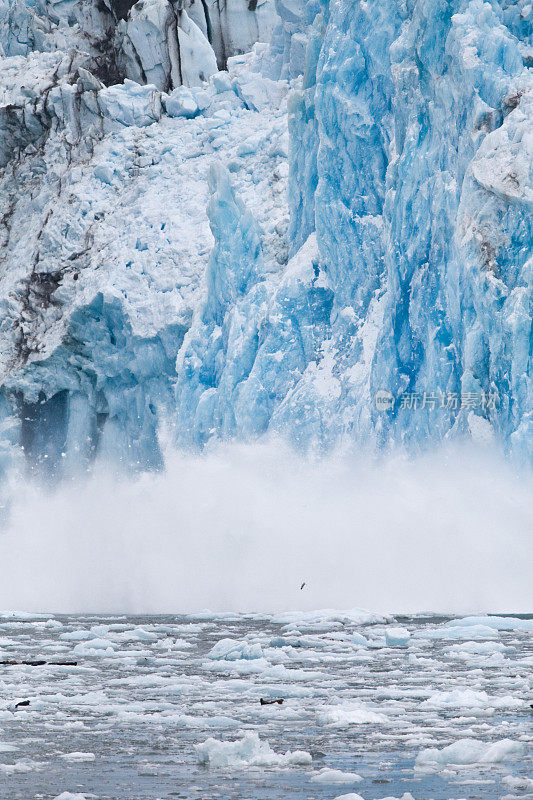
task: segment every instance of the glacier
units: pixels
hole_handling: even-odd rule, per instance
[[[99,459],[133,471],[163,468],[166,443],[203,448],[212,440],[280,435],[304,450],[323,450],[340,445],[379,452],[399,448],[412,452],[454,439],[490,443],[523,464],[533,459],[532,302],[533,274],[533,6],[526,0],[232,0],[189,0],[93,1],[0,0],[0,468],[5,476],[26,466],[46,477],[78,475]]]

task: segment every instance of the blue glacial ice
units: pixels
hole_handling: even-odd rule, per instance
[[[200,447],[212,439],[280,434],[300,447],[322,449],[344,443],[360,448],[416,450],[441,441],[468,438],[494,444],[524,463],[533,458],[532,306],[533,102],[533,6],[525,0],[280,0],[254,4],[232,0],[223,18],[212,3],[94,3],[0,2],[1,249],[4,266],[0,279],[0,465],[18,464],[22,456],[54,473],[83,469],[99,456],[135,469],[162,466],[162,438]]]
[[[289,96],[290,167],[289,186],[291,260],[265,305],[264,293],[253,288],[228,313],[219,383],[205,390],[234,413],[236,433],[278,429],[300,444],[333,443],[342,438],[384,446],[401,443],[411,447],[463,435],[485,440],[494,438],[526,460],[532,456],[531,311],[531,101],[529,29],[515,24],[530,13],[530,7],[478,2],[350,3],[308,3],[301,13],[315,17],[307,33],[307,54],[302,85]],[[235,328],[244,312],[248,326],[257,314],[253,335],[238,339],[252,363],[248,378],[239,368],[237,384],[224,380],[244,359],[235,350]],[[410,400],[382,414],[372,400],[380,389]],[[211,419],[211,432],[232,433],[228,416]],[[286,43],[282,53],[290,66],[293,49]],[[245,397],[246,427],[242,426],[241,399]]]

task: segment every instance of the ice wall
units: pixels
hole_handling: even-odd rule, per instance
[[[426,0],[401,4],[395,2],[333,3],[318,64],[314,104],[317,121],[317,189],[314,195],[316,231],[320,255],[336,298],[329,347],[342,390],[326,418],[345,421],[348,431],[414,445],[463,432],[493,435],[530,458],[532,453],[531,418],[531,137],[525,132],[531,129],[531,8],[522,4]],[[306,140],[310,125],[302,110],[307,89],[292,122],[296,172],[301,179],[315,155]],[[367,385],[371,399],[380,388],[400,397],[412,393],[422,409],[399,404],[384,414],[368,403]],[[293,215],[312,197],[292,191]],[[445,396],[445,408],[435,408],[430,395]],[[360,383],[363,368],[369,368],[363,392]]]
[[[306,446],[347,439],[379,445],[403,444],[414,448],[463,433],[485,442],[495,439],[522,458],[532,458],[531,313],[532,222],[531,211],[531,6],[497,2],[420,0],[402,4],[394,2],[338,2],[278,3],[281,20],[271,46],[273,70],[287,76],[298,62],[297,43],[305,39],[306,57],[301,89],[289,99],[290,164],[289,195],[291,209],[290,248],[295,257],[272,295],[262,320],[275,318],[278,337],[274,354],[270,329],[263,322],[249,351],[254,364],[228,402],[234,409],[243,395],[249,412],[256,406],[255,421],[248,429],[279,429]],[[315,281],[301,281],[302,303],[285,291],[296,262],[314,271],[323,293],[317,293]],[[309,305],[316,310],[311,324],[319,345],[305,348]],[[275,391],[265,356],[277,357]],[[319,250],[315,260],[310,243],[299,249],[313,231]],[[386,408],[376,406],[376,393],[385,392]],[[298,341],[301,358],[292,360],[292,343]],[[250,293],[251,317],[259,306]],[[295,333],[287,342],[280,333],[289,329]]]
[[[194,3],[151,0],[142,3],[0,2],[2,169],[1,247],[6,266],[0,278],[1,462],[12,461],[23,446],[28,460],[56,473],[84,468],[95,455],[116,459],[129,468],[158,467],[162,462],[160,432],[172,426],[174,441],[202,446],[211,439],[280,433],[304,449],[348,443],[356,447],[420,449],[447,438],[464,437],[495,444],[525,463],[533,457],[532,316],[532,230],[533,6],[506,0],[276,0],[276,21],[271,3]],[[238,56],[274,28],[270,44]]]
[[[14,2],[0,2],[0,250],[3,266],[0,276],[0,466],[6,490],[6,471],[23,460],[45,477],[74,476],[100,458],[129,470],[161,468],[161,434],[175,416],[176,357],[191,321],[211,242],[206,215],[208,166],[216,149],[211,142],[220,133],[237,150],[241,114],[261,126],[260,114],[248,110],[254,95],[238,72],[218,74],[212,31],[205,16],[194,23],[195,4],[151,0],[140,2]],[[266,1],[251,9],[243,0],[233,0],[219,20],[219,37],[225,35],[225,59],[267,35],[272,6]],[[250,22],[245,36],[241,27],[230,36],[226,27],[240,15]],[[243,155],[243,165],[257,160],[253,148]]]

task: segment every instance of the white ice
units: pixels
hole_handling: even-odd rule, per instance
[[[266,741],[262,741],[256,732],[250,732],[245,734],[243,738],[235,741],[222,741],[211,738],[196,746],[196,752],[199,763],[214,767],[232,768],[251,767],[262,767],[271,766],[286,767],[292,765],[299,765],[306,766],[311,764],[312,759],[309,753],[301,751],[288,751],[283,754],[277,754]]]

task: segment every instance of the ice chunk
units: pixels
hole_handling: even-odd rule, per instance
[[[73,652],[74,654],[79,656],[100,657],[108,657],[114,655],[116,645],[112,642],[106,639],[94,638],[89,640],[81,642],[74,647]]]
[[[229,91],[233,91],[234,87],[230,76],[227,71],[218,72],[212,76],[211,81],[217,93],[223,93]]]
[[[14,775],[32,772],[40,768],[40,764],[29,761],[20,761],[12,764],[6,764],[0,763],[0,774],[3,774],[8,777]]]
[[[235,89],[238,95],[243,101],[248,108],[257,111],[263,110],[274,105],[279,105],[285,93],[284,85],[257,74],[242,78],[237,78],[234,83]]]
[[[336,797],[334,800],[365,800],[359,794],[353,793],[347,793],[349,794],[344,794]]]
[[[361,781],[364,779],[356,773],[350,772],[343,772],[342,770],[327,768],[323,768],[314,774],[311,778],[311,782],[334,784],[349,784]]]
[[[319,711],[317,716],[318,720],[321,724],[330,725],[336,727],[342,727],[351,725],[368,724],[387,724],[389,721],[386,715],[374,711],[365,707],[361,703],[349,701],[332,705],[326,706]]]
[[[93,634],[89,631],[83,630],[76,630],[70,631],[60,634],[60,638],[68,641],[84,641],[93,638]]]
[[[446,623],[446,627],[453,627],[457,626],[462,628],[469,627],[477,629],[481,626],[498,631],[533,631],[533,619],[525,618],[522,619],[510,616],[503,617],[499,616],[489,616],[471,616],[451,621]]]
[[[172,117],[181,117],[192,118],[200,111],[196,100],[192,92],[186,87],[177,87],[168,95],[163,98],[163,104],[168,115]]]
[[[95,760],[95,754],[90,752],[71,752],[71,753],[62,754],[61,758],[70,763],[80,763],[91,762]]]
[[[54,800],[87,800],[86,795],[79,793],[63,792],[63,793],[55,797]]]
[[[502,785],[511,790],[524,792],[525,791],[533,792],[533,779],[523,776],[505,776],[501,781]]]
[[[410,637],[410,633],[406,628],[400,627],[391,627],[386,629],[385,634],[386,646],[405,646],[408,644]]]
[[[218,641],[208,654],[209,658],[231,661],[254,659],[259,659],[263,657],[263,652],[260,644],[251,642],[234,640],[229,638]]]
[[[326,624],[329,625],[336,622],[343,624],[366,625],[379,623],[387,621],[385,616],[363,609],[355,608],[350,610],[327,609],[312,611],[305,611],[283,612],[272,616],[271,621],[275,623],[289,624],[290,623],[296,625],[301,628],[312,627],[316,625]]]
[[[525,702],[519,698],[508,695],[504,696],[492,696],[483,691],[479,691],[471,689],[457,689],[449,691],[439,691],[435,692],[426,700],[422,703],[422,707],[435,709],[458,708],[469,709],[472,713],[477,710],[498,709],[517,709],[525,706]]]
[[[94,176],[103,183],[110,185],[113,183],[115,173],[115,169],[113,165],[109,163],[104,163],[97,165],[94,169]]]
[[[463,739],[440,749],[432,748],[421,751],[415,759],[415,768],[421,771],[437,771],[449,765],[489,764],[518,759],[525,754],[527,749],[525,744],[521,742],[505,739],[491,743],[487,743],[472,739]]]
[[[481,624],[461,625],[454,622],[446,626],[434,629],[426,629],[421,631],[417,631],[415,635],[417,638],[428,639],[465,639],[484,638],[486,639],[495,638],[499,635],[496,628]]]
[[[451,653],[467,653],[477,655],[491,655],[505,650],[505,645],[499,642],[493,641],[467,641],[460,644],[451,645],[447,651]]]
[[[268,767],[283,767],[293,765],[310,765],[312,761],[311,755],[303,751],[289,751],[284,754],[276,754],[268,743],[261,740],[256,732],[250,732],[245,734],[243,738],[235,741],[222,741],[211,738],[196,746],[197,760],[202,764],[213,767],[245,767],[249,766]]]
[[[137,126],[141,127],[150,125],[159,120],[161,116],[161,94],[154,85],[146,85],[142,86],[131,80],[125,79],[124,84],[111,86],[100,90],[98,94],[98,102],[104,116],[125,126]]]

